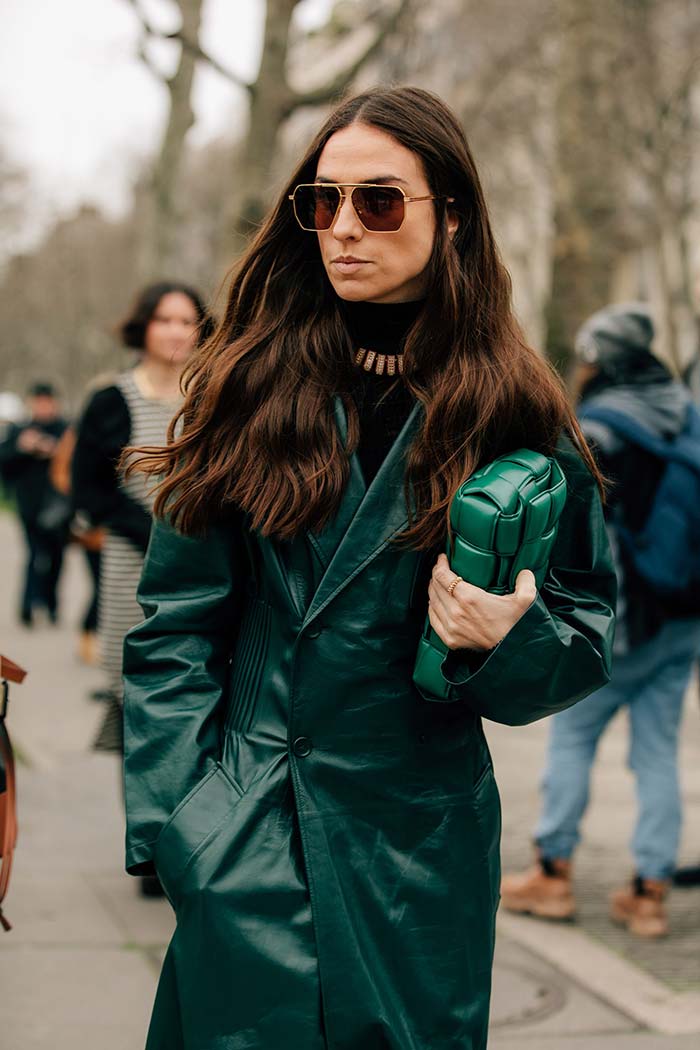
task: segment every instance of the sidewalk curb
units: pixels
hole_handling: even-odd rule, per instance
[[[675,1035],[700,1033],[700,992],[676,992],[575,927],[499,912],[497,931],[542,958],[606,1002],[642,1025],[660,1034]]]

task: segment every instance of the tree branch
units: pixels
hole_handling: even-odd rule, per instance
[[[147,44],[147,39],[145,36],[140,39],[137,56],[144,64],[153,75],[157,79],[167,86],[170,82],[170,78],[159,69],[148,53]]]
[[[205,62],[214,70],[230,82],[252,94],[254,87],[233,71],[225,67],[201,47],[198,42],[190,39],[181,29],[169,32],[160,29],[153,25],[142,10],[138,0],[124,0],[132,9],[138,19],[145,38],[149,37],[179,42],[184,50],[198,59]],[[167,78],[159,71],[148,57],[143,42],[139,50],[139,55],[153,73],[167,83]]]
[[[207,63],[212,69],[237,87],[241,88],[252,94],[254,90],[254,85],[244,79],[233,71],[225,67],[206,51],[196,42],[189,39],[179,30],[168,33],[158,33],[163,39],[176,40],[180,42],[184,50],[191,54],[196,58]]]
[[[377,34],[374,39],[352,63],[324,84],[307,92],[295,92],[291,94],[286,113],[286,117],[293,111],[303,106],[316,106],[329,102],[339,95],[352,81],[362,68],[379,50],[386,39],[395,28],[404,12],[408,9],[410,0],[399,0],[394,10],[379,23]]]
[[[541,23],[536,23],[523,38],[501,52],[488,58],[488,68],[478,81],[478,98],[471,104],[467,104],[461,115],[464,122],[470,129],[473,135],[474,127],[487,116],[496,94],[503,88],[508,88],[509,75],[520,73],[528,62],[534,61],[541,66],[543,61],[539,46],[544,38],[554,27],[546,15]]]

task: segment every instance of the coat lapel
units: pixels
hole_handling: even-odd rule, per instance
[[[307,626],[351,579],[386,546],[392,537],[406,525],[408,516],[404,493],[405,458],[422,418],[422,405],[416,403],[369,488],[365,488],[357,456],[352,457],[351,478],[336,518],[322,534],[307,537],[323,560],[327,560],[327,566],[314,595],[302,626]],[[344,436],[345,423],[343,415],[341,432]]]
[[[306,532],[306,538],[313,548],[324,571],[328,568],[339,546],[366,494],[366,487],[357,455],[352,455],[351,460],[350,478],[343,495],[337,515],[320,533]],[[347,441],[347,421],[341,397],[335,396],[335,414],[337,426],[343,442]]]

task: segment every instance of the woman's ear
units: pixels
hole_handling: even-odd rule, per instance
[[[447,229],[449,238],[452,240],[459,226],[459,217],[455,210],[454,210],[448,206],[447,211]]]

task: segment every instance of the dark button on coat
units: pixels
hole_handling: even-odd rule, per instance
[[[486,1039],[499,872],[500,808],[480,715],[517,726],[566,707],[608,680],[615,586],[601,511],[592,480],[570,447],[560,452],[570,491],[548,577],[534,605],[485,660],[452,653],[443,665],[454,703],[432,703],[415,690],[410,677],[427,603],[426,583],[432,560],[388,542],[407,520],[402,485],[405,455],[420,418],[416,408],[367,492],[356,460],[338,516],[324,534],[277,544],[241,527],[215,530],[203,540],[183,538],[163,523],[155,527],[139,593],[146,619],[127,639],[125,733],[128,868],[134,872],[153,860],[177,914],[177,928],[165,959],[148,1040],[149,1050],[484,1050]]]

